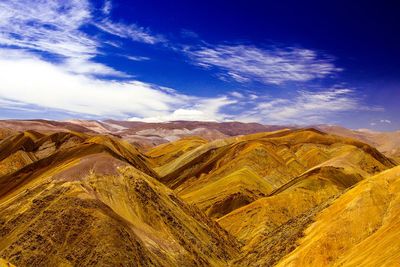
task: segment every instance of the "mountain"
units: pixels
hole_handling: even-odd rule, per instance
[[[229,234],[195,207],[186,204],[171,190],[156,180],[157,175],[151,170],[145,156],[125,142],[106,136],[63,133],[44,135],[26,132],[3,140],[0,144],[9,150],[2,149],[2,162],[17,153],[26,153],[32,156],[32,161],[0,177],[0,256],[19,266],[92,265],[98,265],[184,266],[204,266],[221,265],[236,256],[239,245]]]
[[[0,126],[4,126],[0,140],[0,266],[8,263],[20,266],[263,266],[394,266],[399,262],[400,245],[398,246],[400,170],[395,160],[382,153],[352,130],[342,129],[340,135],[332,134],[333,130],[317,128],[281,128],[258,132],[258,126],[249,134],[251,124],[226,124],[187,122],[175,122],[163,124],[149,124],[134,122],[72,120],[58,124],[51,121],[1,121]],[[133,142],[128,137],[132,134],[146,138],[156,135],[166,141],[156,146]],[[208,125],[212,125],[206,130],[198,130]]]
[[[235,136],[274,131],[285,129],[300,129],[301,127],[293,125],[264,125],[256,123],[224,122],[178,121],[159,123],[150,123],[130,121],[106,120],[102,121],[92,120],[70,120],[62,121],[40,120],[0,120],[0,140],[7,136],[20,131],[32,130],[49,132],[72,131],[87,133],[112,135],[119,137],[144,150],[148,150],[161,144],[166,144],[187,137],[200,137],[209,141],[228,138]],[[364,129],[354,130],[335,125],[312,125],[311,127],[324,132],[355,139],[375,147],[383,154],[396,160],[400,160],[400,131],[388,132],[377,132]]]
[[[92,133],[113,135],[122,138],[140,148],[147,150],[156,146],[178,140],[184,137],[198,136],[210,141],[218,139],[223,139],[232,136],[282,129],[286,127],[272,125],[268,126],[255,123],[225,122],[221,123],[213,122],[183,121],[177,121],[165,123],[149,123],[129,121],[106,120],[102,121],[90,120],[70,120],[62,121],[40,120],[0,120],[0,141],[3,135],[6,136],[17,131],[22,131],[33,130],[47,132],[73,131],[85,133]]]
[[[268,195],[294,183],[304,183],[312,177],[327,173],[339,178],[330,182],[337,187],[344,188],[350,186],[362,179],[394,165],[392,161],[384,157],[376,150],[360,142],[335,136],[329,135],[310,129],[302,130],[283,130],[275,132],[257,134],[211,142],[196,148],[188,152],[160,167],[155,168],[161,181],[177,191],[183,199],[200,207],[210,216],[220,217],[239,207],[247,204],[261,197]],[[340,176],[347,176],[344,180],[340,180]]]
[[[31,130],[47,132],[71,131],[82,132],[86,133],[90,132],[94,133],[95,132],[81,125],[73,123],[60,121],[40,120],[0,120],[0,128],[4,130],[21,131]]]

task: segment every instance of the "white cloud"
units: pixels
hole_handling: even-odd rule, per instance
[[[227,96],[221,96],[212,98],[198,97],[182,94],[172,89],[132,80],[122,81],[102,80],[88,74],[83,69],[73,73],[67,70],[64,65],[58,65],[47,62],[32,54],[13,49],[0,49],[0,108],[30,111],[33,106],[38,110],[45,109],[69,113],[74,116],[89,117],[106,117],[154,122],[181,120],[216,121],[228,121],[235,120],[251,122],[255,121],[270,124],[310,124],[328,121],[344,112],[364,110],[353,90],[345,88],[336,88],[318,91],[299,91],[294,95],[273,99],[267,96],[261,96],[249,91],[233,91]],[[388,119],[381,122],[389,123]]]
[[[244,95],[242,93],[235,91],[233,92],[231,92],[230,95],[236,98],[244,98]]]
[[[381,119],[380,122],[381,123],[391,124],[392,123],[391,120],[385,119]]]
[[[128,59],[134,61],[145,61],[150,59],[149,57],[139,56],[124,56]]]
[[[131,40],[151,44],[153,44],[166,41],[161,35],[154,35],[148,30],[135,24],[128,25],[123,23],[115,22],[110,21],[112,20],[107,19],[103,19],[103,20],[94,24],[97,27],[101,30],[108,33],[122,38],[131,39]]]
[[[271,99],[270,101],[263,101],[254,103],[255,107],[245,112],[237,117],[240,121],[257,121],[269,124],[311,124],[324,122],[328,119],[338,115],[339,113],[357,110],[359,109],[359,100],[355,96],[353,90],[347,89],[334,88],[332,89],[315,92],[307,91],[298,91],[296,95],[292,97]]]
[[[107,15],[110,14],[110,13],[112,9],[112,4],[111,0],[105,0],[102,8],[102,12]]]
[[[314,51],[306,49],[292,48],[278,48],[264,49],[249,45],[218,45],[216,46],[204,46],[199,48],[187,47],[183,50],[193,61],[194,64],[204,68],[217,68],[223,72],[219,75],[223,80],[227,77],[241,83],[256,81],[267,84],[279,84],[290,81],[307,81],[327,76],[341,70],[335,66],[330,58],[319,55]]]
[[[190,107],[179,108],[167,114],[156,116],[146,117],[142,118],[134,117],[130,118],[131,121],[158,122],[183,120],[190,121],[225,121],[230,119],[232,117],[230,115],[222,113],[220,109],[226,106],[231,105],[236,103],[236,101],[224,96],[225,97],[209,98],[202,99],[200,98],[192,99],[196,104],[189,106]]]
[[[103,64],[97,63],[84,58],[68,58],[59,66],[61,67],[68,71],[72,73],[78,74],[95,75],[110,75],[116,77],[130,77],[129,75],[123,72],[119,71],[116,70]]]
[[[97,53],[97,43],[79,29],[82,26],[91,20],[90,8],[88,2],[79,0],[63,1],[57,1],[45,0],[35,1],[17,0],[13,1],[9,0],[5,0],[0,3],[0,44],[42,51],[68,57],[92,56]]]
[[[17,50],[9,50],[0,49],[0,101],[1,108],[10,108],[24,110],[32,106],[83,115],[118,118],[123,119],[135,116],[142,119],[158,119],[159,121],[185,119],[212,120],[224,120],[225,116],[219,112],[221,108],[235,102],[226,97],[203,98],[179,94],[175,90],[133,80],[123,82],[119,81],[101,80],[87,75],[72,73],[68,71],[62,66],[46,62],[31,54]]]
[[[126,77],[126,74],[103,64],[94,61],[94,57],[100,54],[99,49],[103,44],[98,38],[85,33],[82,29],[89,25],[96,25],[102,30],[123,38],[128,38],[135,41],[153,44],[161,40],[160,36],[152,35],[148,30],[136,25],[126,25],[122,23],[116,23],[105,17],[100,19],[92,17],[92,8],[88,0],[40,0],[36,1],[22,0],[6,0],[0,2],[0,45],[34,51],[47,55],[56,56],[61,65],[66,69],[74,73],[79,73],[97,75],[109,75],[119,77]],[[111,0],[104,1],[103,12],[107,17],[112,7]],[[105,43],[118,46],[115,42],[105,40]]]
[[[251,100],[254,100],[260,98],[255,94],[250,94],[249,96]]]

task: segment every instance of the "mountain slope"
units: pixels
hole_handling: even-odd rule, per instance
[[[194,203],[210,217],[220,217],[240,207],[250,203],[261,197],[265,196],[272,191],[271,185],[248,168],[245,167],[230,174],[195,191],[182,195],[182,198],[189,203]]]
[[[400,245],[398,241],[400,237],[398,230],[400,226],[400,167],[395,167],[361,182],[337,199],[315,218],[315,222],[310,225],[305,232],[305,236],[301,239],[297,248],[277,265],[281,266],[316,265],[349,266],[396,266],[400,261]]]
[[[140,154],[135,154],[135,149],[117,140],[103,136],[90,136],[72,146],[54,151],[12,173],[0,177],[0,255],[14,264],[34,266],[75,265],[88,265],[161,266],[215,266],[223,265],[237,254],[238,244],[230,235],[196,208],[186,204],[169,189],[147,174],[153,174]],[[36,147],[44,141],[39,138],[31,147]],[[37,153],[36,149],[30,148],[31,153]]]
[[[57,266],[62,265],[111,266],[273,266],[380,265],[392,265],[398,261],[397,231],[399,210],[398,195],[400,171],[394,162],[369,145],[352,139],[329,134],[313,129],[282,130],[209,141],[199,137],[188,137],[150,149],[146,152],[113,135],[64,131],[27,131],[16,133],[11,132],[0,141],[0,260],[20,266]],[[86,127],[93,129],[100,127],[119,127],[111,123],[87,122]],[[370,254],[380,254],[375,260]]]
[[[308,172],[312,174],[323,173],[329,177],[337,177],[336,180],[325,180],[338,190],[342,190],[367,177],[393,166],[393,162],[368,145],[353,140],[327,134],[311,129],[303,130],[285,130],[268,133],[262,133],[211,142],[197,147],[188,151],[177,158],[155,169],[158,173],[161,181],[178,192],[181,197],[190,203],[195,204],[212,217],[221,217],[236,209],[248,204],[262,197],[277,193],[276,190],[284,190],[285,186],[290,187],[295,184],[300,188],[301,180],[305,177],[309,177]]]
[[[179,157],[185,153],[207,143],[207,140],[199,137],[187,137],[176,141],[160,145],[153,148],[147,151],[146,155],[150,158],[153,163],[154,167],[158,167],[166,164]]]

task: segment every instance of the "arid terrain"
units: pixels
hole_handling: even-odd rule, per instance
[[[351,266],[400,266],[400,165],[400,133],[352,130],[337,126],[321,125],[306,127],[266,125],[231,122],[224,123],[179,121],[166,123],[150,123],[108,120],[104,121],[85,121],[9,120],[0,122],[0,266]]]

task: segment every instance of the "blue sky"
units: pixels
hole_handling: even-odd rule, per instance
[[[392,1],[324,1],[230,1],[136,1],[100,0],[96,1],[74,0],[52,1],[2,0],[0,6],[0,118],[95,119],[109,118],[150,121],[191,120],[260,122],[266,124],[298,124],[303,125],[324,123],[337,124],[353,128],[367,128],[377,130],[398,130],[400,126],[399,112],[400,86],[400,25],[397,20],[400,6]]]

